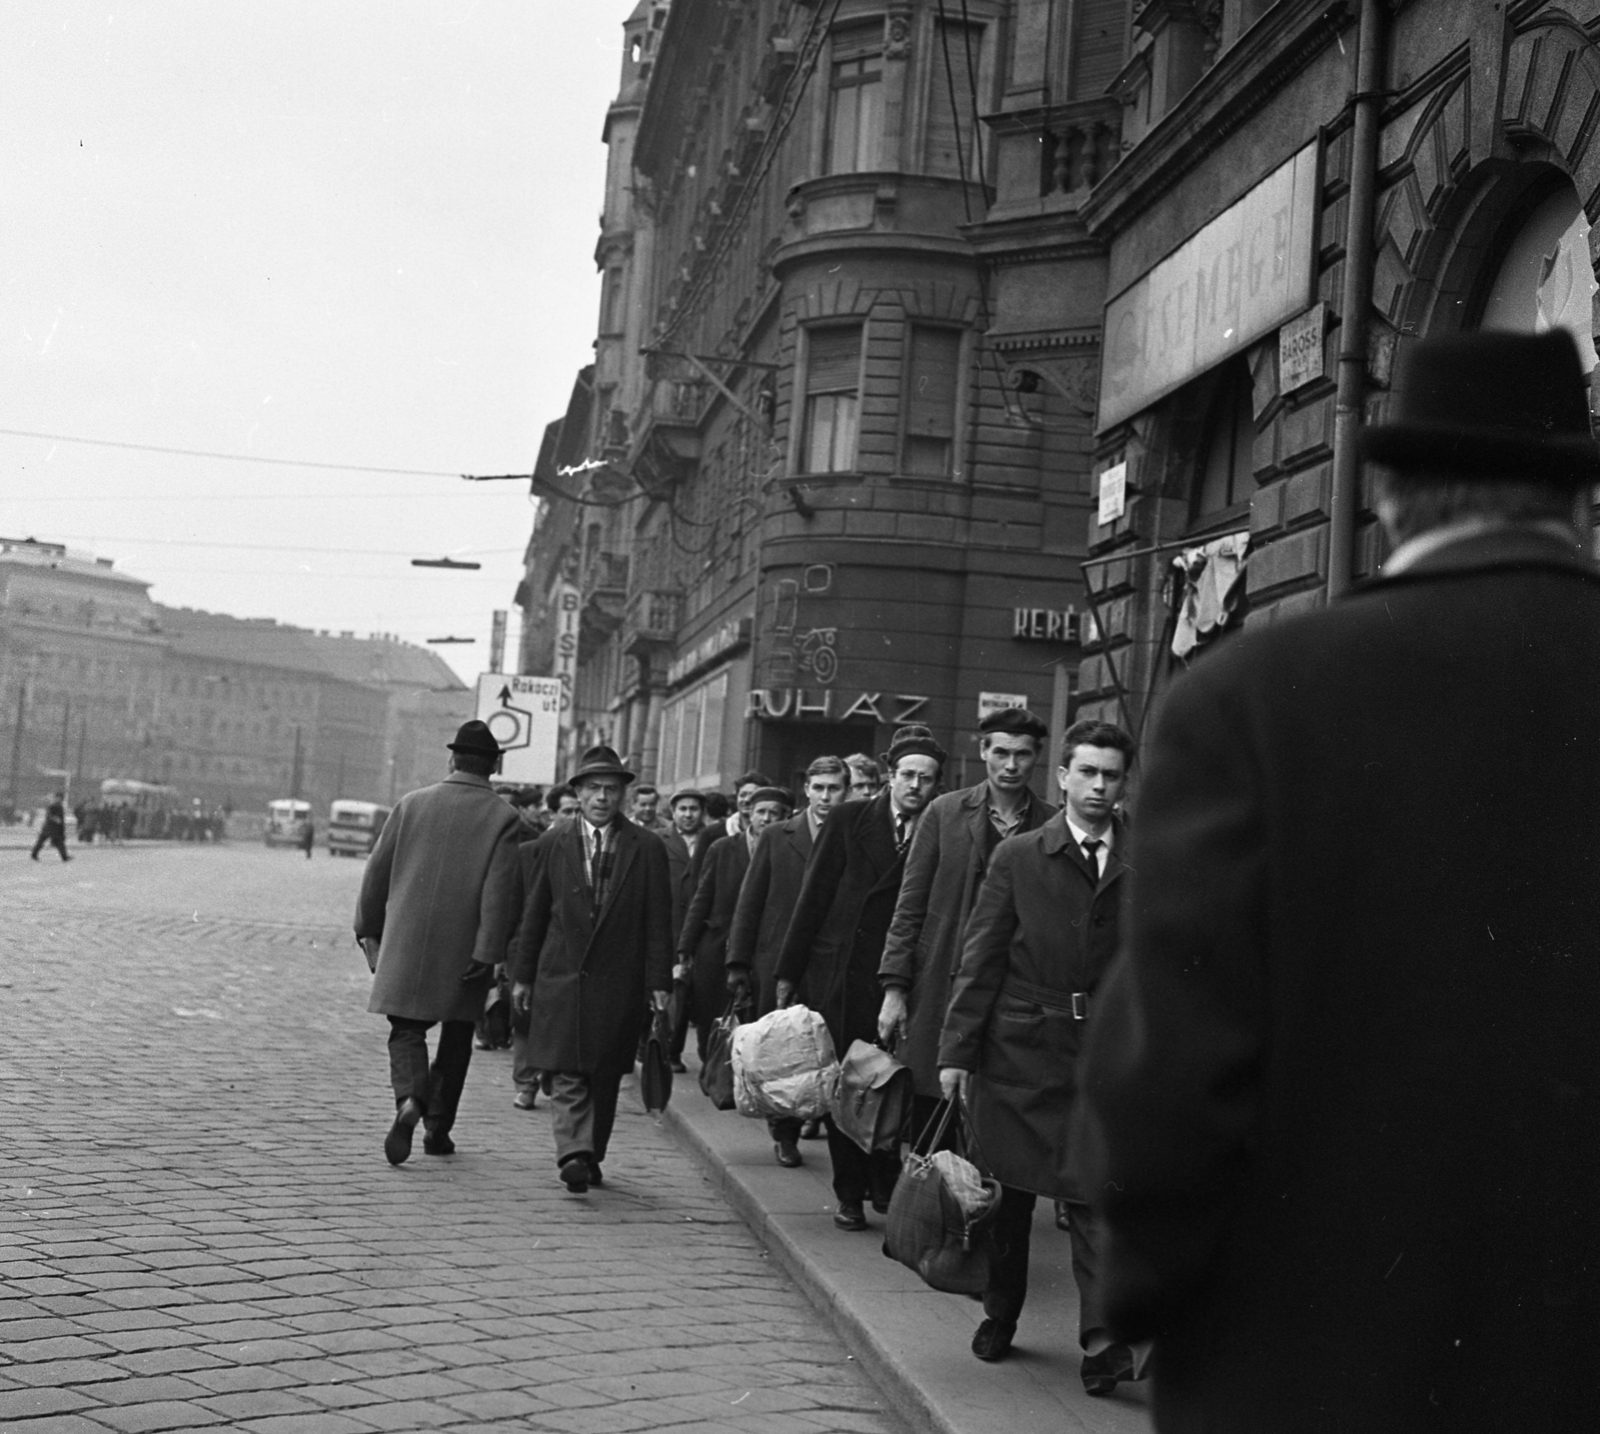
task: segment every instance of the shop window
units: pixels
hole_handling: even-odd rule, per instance
[[[901,469],[908,475],[947,477],[952,473],[962,336],[958,330],[913,324],[909,330],[904,402],[905,426]]]
[[[807,473],[851,472],[855,463],[859,412],[862,327],[858,326],[809,330],[806,364],[806,398],[801,469]]]
[[[1489,289],[1480,324],[1485,329],[1539,334],[1562,327],[1574,335],[1585,371],[1592,371],[1599,361],[1593,339],[1592,303],[1597,287],[1589,251],[1590,227],[1571,181],[1565,182],[1534,208],[1513,236]]]
[[[725,671],[668,701],[663,707],[659,739],[660,747],[658,781],[666,786],[712,788],[721,784],[720,764],[729,678]]]
[[[827,138],[826,173],[845,173],[874,170],[881,167],[883,119],[882,22],[836,31],[833,38]]]
[[[1191,514],[1192,522],[1203,522],[1248,501],[1252,491],[1254,422],[1251,401],[1251,382],[1248,367],[1241,358],[1230,362],[1221,375],[1210,407],[1200,455]]]
[[[929,61],[930,66],[925,155],[926,172],[933,175],[973,179],[978,175],[979,127],[975,118],[973,96],[976,88],[983,37],[982,27],[958,22],[940,22],[936,27],[936,38]]]

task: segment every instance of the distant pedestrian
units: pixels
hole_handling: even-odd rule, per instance
[[[1074,1067],[1102,977],[1116,951],[1127,833],[1115,812],[1125,787],[1134,746],[1128,734],[1110,723],[1081,721],[1066,732],[1057,775],[1065,808],[1041,827],[1003,841],[996,848],[972,912],[943,1027],[938,1059],[942,1091],[967,1101],[980,1150],[1004,1190],[992,1231],[994,1253],[982,1320],[970,1345],[977,1358],[992,1362],[1008,1355],[1027,1294],[1032,1220],[1037,1195],[1066,1201],[1078,1292],[1082,1380],[1089,1394],[1108,1394],[1119,1380],[1142,1377],[1144,1353],[1113,1340],[1101,1307],[1098,1278],[1099,1245],[1084,1193],[1069,1175],[1067,1131],[1075,1095]]]
[[[912,1070],[916,1087],[914,1125],[924,1128],[941,1098],[938,1052],[953,976],[960,963],[968,921],[992,856],[1002,839],[1039,828],[1058,813],[1055,805],[1031,794],[1029,782],[1048,735],[1046,723],[1023,707],[988,714],[979,724],[979,750],[987,776],[972,787],[938,796],[917,823],[879,971],[884,993],[877,1034]]]
[[[631,792],[631,818],[636,826],[665,838],[672,830],[672,823],[659,813],[660,790],[649,784],[642,784]]]
[[[935,793],[946,754],[927,727],[909,724],[897,730],[885,759],[891,775],[888,788],[870,801],[845,803],[832,811],[822,825],[775,968],[777,1005],[786,1007],[797,994],[823,1017],[841,1058],[853,1040],[875,1041],[882,998],[879,968],[915,825]],[[829,1119],[825,1122],[836,1199],[835,1226],[848,1231],[866,1230],[865,1202],[885,1212],[900,1167],[895,1152],[879,1150],[868,1156]]]
[[[1590,497],[1600,476],[1586,377],[1571,335],[1560,327],[1540,336],[1479,331],[1420,341],[1400,359],[1388,420],[1363,432],[1377,514],[1394,548],[1380,575],[1327,609],[1231,638],[1176,682],[1159,710],[1141,790],[1123,949],[1106,982],[1086,1041],[1077,1170],[1105,1230],[1105,1309],[1122,1337],[1153,1336],[1154,1419],[1160,1431],[1447,1431],[1451,1434],[1590,1429],[1600,1403],[1600,1041],[1599,885],[1600,573],[1591,554]]]
[[[870,801],[883,787],[883,772],[877,760],[867,754],[855,753],[843,759],[849,771],[849,786],[846,800],[852,801]]]
[[[697,845],[690,871],[690,891],[697,889],[711,847],[724,836],[738,833],[746,820],[750,803],[757,790],[774,785],[771,778],[757,770],[751,770],[740,776],[735,785],[735,799],[732,810],[709,822],[705,829],[705,838]],[[707,794],[708,815],[712,804],[719,794]]]
[[[71,860],[66,846],[64,793],[52,793],[31,854],[33,860],[38,860],[39,852],[44,845],[49,844],[58,851],[63,862]]]
[[[500,748],[484,722],[463,723],[451,744],[451,773],[440,783],[403,795],[382,829],[364,872],[354,928],[376,976],[368,1010],[389,1017],[390,1073],[398,1115],[385,1141],[385,1155],[396,1166],[409,1158],[415,1124],[425,1122],[424,1151],[438,1156],[453,1153],[452,1129],[471,1056],[473,1029],[496,965],[502,961],[516,920],[518,818],[496,794],[487,779],[499,768]],[[435,1059],[429,1067],[426,1032],[435,1023],[442,1025]]]
[[[796,816],[766,828],[758,839],[738,899],[727,943],[727,979],[730,989],[742,999],[756,1018],[777,1008],[775,967],[823,821],[845,800],[848,770],[837,756],[821,756],[807,768],[805,787],[806,808]],[[802,1164],[798,1144],[803,1124],[794,1118],[774,1117],[767,1121],[777,1163],[789,1169]]]
[[[312,858],[315,840],[315,826],[313,818],[308,814],[300,824],[298,836],[298,844],[308,860]]]
[[[514,1007],[529,1019],[528,1062],[540,1069],[551,1108],[559,1178],[575,1194],[601,1182],[622,1077],[630,1072],[649,1006],[665,1010],[671,978],[671,899],[665,848],[659,838],[638,828],[621,814],[624,790],[633,777],[610,747],[588,749],[571,779],[581,814],[553,828],[538,840],[512,970]]]

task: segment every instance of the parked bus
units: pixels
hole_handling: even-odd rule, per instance
[[[388,807],[366,801],[338,800],[331,803],[327,831],[327,842],[330,855],[369,855],[391,811]]]
[[[311,807],[309,802],[296,799],[279,799],[267,803],[267,824],[264,836],[265,844],[269,847],[281,845],[296,846],[300,844],[302,824],[311,818]]]
[[[136,814],[131,835],[138,837],[162,837],[167,835],[167,826],[172,813],[183,806],[182,795],[176,787],[127,779],[107,778],[100,783],[100,800],[102,805],[123,809],[132,808]]]

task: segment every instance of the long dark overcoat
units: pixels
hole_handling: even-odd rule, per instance
[[[1076,1093],[1075,1064],[1097,988],[1116,951],[1126,829],[1115,821],[1104,874],[1096,880],[1062,813],[1041,828],[1005,840],[996,848],[973,910],[940,1041],[938,1065],[973,1071],[969,1094],[973,1123],[983,1155],[1001,1183],[1055,1198],[1079,1198],[1079,1191],[1068,1173],[1068,1126]]]
[[[808,816],[804,811],[782,823],[770,826],[759,836],[735,911],[728,943],[727,965],[751,971],[756,1016],[765,1015],[776,1007],[775,972],[777,960],[814,846]]]
[[[576,820],[554,827],[535,843],[536,854],[511,973],[514,981],[533,985],[527,1063],[545,1071],[584,1073],[631,1067],[647,1014],[648,992],[670,988],[672,957],[670,935],[671,905],[665,850],[660,839],[619,815],[609,892],[597,919],[586,873],[582,822]]]
[[[674,831],[660,837],[667,855],[672,915],[672,940],[675,948],[693,894],[692,875],[692,857],[687,840],[678,832]],[[705,842],[702,834],[700,841]]]
[[[987,867],[989,786],[987,780],[969,788],[944,794],[932,801],[917,824],[906,858],[905,871],[880,966],[882,983],[907,989],[909,1006],[905,1039],[894,1054],[912,1070],[918,1093],[932,1097],[940,1096],[937,1053],[953,980],[970,914]],[[1032,796],[1019,833],[1037,829],[1057,813],[1057,806]]]
[[[678,961],[690,965],[691,1014],[696,1025],[703,1028],[719,1016],[727,1003],[726,964],[727,944],[740,889],[751,862],[748,838],[743,833],[719,838],[710,851],[678,937]]]
[[[380,834],[364,871],[355,917],[356,936],[381,940],[369,1011],[427,1021],[475,1020],[483,1011],[488,981],[462,986],[461,977],[472,963],[499,964],[516,924],[519,886],[517,813],[480,776],[454,771],[443,782],[403,795]]]
[[[1506,531],[1455,542],[1320,613],[1230,640],[1172,688],[1146,756],[1123,955],[1107,982],[1086,1050],[1080,1169],[1106,1224],[1101,1287],[1116,1331],[1154,1337],[1154,1417],[1162,1432],[1483,1431],[1589,1428],[1600,1405],[1600,570],[1558,539]]]
[[[846,803],[829,812],[813,851],[775,969],[775,979],[793,982],[807,1004],[823,1016],[841,1059],[854,1039],[874,1041],[881,1000],[878,967],[904,868],[904,854],[896,851],[888,790],[867,802]]]

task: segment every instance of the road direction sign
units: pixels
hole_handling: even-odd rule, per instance
[[[494,673],[484,673],[477,679],[476,717],[485,722],[502,749],[502,779],[518,783],[547,784],[554,782],[563,684],[556,678]]]

